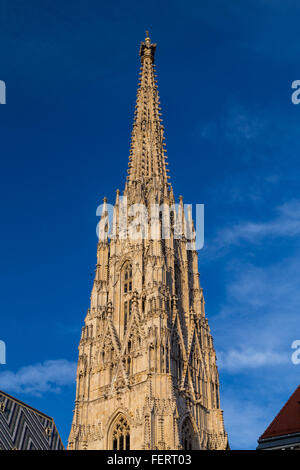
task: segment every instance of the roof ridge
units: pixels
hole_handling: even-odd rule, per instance
[[[295,404],[296,399],[300,409],[300,384],[298,386],[281,409],[280,410],[261,436],[260,435],[259,440],[282,435],[287,434],[291,434],[295,433],[300,432],[300,420],[298,429],[293,430],[287,422],[290,417],[286,415],[286,410]],[[279,430],[276,430],[276,426],[278,424]],[[291,419],[295,419],[294,414],[293,414]]]
[[[39,414],[48,419],[52,421],[54,421],[54,419],[48,415],[35,408],[20,400],[16,398],[1,390],[0,391],[0,395],[2,394],[11,400],[35,412],[35,413]]]

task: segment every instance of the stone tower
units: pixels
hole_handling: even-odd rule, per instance
[[[199,283],[198,257],[194,242],[194,229],[190,211],[186,218],[182,197],[176,206],[172,188],[169,182],[164,137],[154,61],[156,45],[152,44],[147,32],[147,37],[140,47],[141,67],[132,134],[128,174],[123,195],[118,190],[113,208],[113,220],[109,227],[109,208],[105,198],[99,228],[96,273],[91,295],[91,303],[86,316],[79,347],[75,408],[68,449],[172,449],[227,449],[227,442],[219,396],[219,382],[214,346],[205,314],[203,293]],[[193,234],[188,239],[187,232]]]

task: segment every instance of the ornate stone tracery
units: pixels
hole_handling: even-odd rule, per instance
[[[120,414],[117,418],[113,424],[111,434],[111,443],[110,447],[114,450],[130,450],[130,427],[127,420],[124,415]]]
[[[147,36],[140,49],[141,69],[131,141],[128,174],[123,195],[129,205],[142,204],[149,209],[153,203],[164,208],[155,219],[158,236],[145,238],[126,238],[126,230],[119,226],[122,199],[118,190],[114,207],[114,239],[100,238],[98,243],[96,273],[91,295],[91,304],[86,316],[80,340],[74,417],[69,439],[70,449],[195,449],[226,449],[227,443],[219,397],[219,383],[214,346],[205,313],[203,293],[199,283],[197,250],[187,248],[187,239],[175,237],[190,220],[185,220],[182,196],[177,209],[169,177],[154,62],[155,46]],[[100,224],[105,229],[107,222],[106,198]],[[169,233],[169,238],[163,238],[164,229]],[[151,234],[150,225],[147,232]]]

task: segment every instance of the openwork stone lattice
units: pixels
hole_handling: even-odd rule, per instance
[[[130,428],[127,421],[125,417],[121,415],[117,421],[116,422],[113,429],[112,436],[112,446],[113,450],[129,450],[130,448]]]
[[[186,418],[182,426],[182,443],[183,449],[188,450],[192,450],[193,448],[194,432],[193,432],[191,424],[188,418]]]
[[[185,236],[177,237],[180,227],[193,226],[192,216],[185,216],[182,196],[176,210],[173,189],[170,181],[154,61],[156,47],[147,36],[140,48],[141,67],[131,140],[128,171],[123,196],[118,189],[113,209],[114,238],[100,237],[97,248],[97,262],[91,300],[80,339],[74,416],[68,444],[68,449],[181,449],[185,447],[196,449],[227,448],[227,442],[219,396],[219,379],[213,342],[205,312],[205,304],[198,271],[198,254],[194,246],[188,247]],[[124,224],[119,224],[121,216],[132,223],[132,215],[122,213],[122,201],[126,198],[128,208],[136,204],[148,208],[156,204],[171,210],[159,212],[156,219],[156,235],[151,238],[126,237]],[[107,232],[108,206],[105,198],[99,226]],[[169,239],[163,236],[163,224],[171,229]]]

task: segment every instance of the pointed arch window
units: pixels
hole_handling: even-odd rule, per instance
[[[126,332],[127,328],[128,321],[130,317],[132,308],[132,304],[131,300],[126,300],[124,303],[124,333]]]
[[[183,423],[182,428],[182,446],[184,450],[192,450],[193,448],[193,431],[191,423],[188,417]]]
[[[123,279],[123,292],[126,293],[131,292],[132,290],[132,265],[128,263],[129,264],[126,264],[124,268]]]
[[[113,426],[112,433],[112,449],[115,450],[130,450],[130,428],[128,422],[124,416],[120,415],[118,419],[115,422]]]
[[[125,335],[128,325],[129,319],[131,315],[132,305],[131,296],[132,298],[133,276],[132,269],[132,265],[130,262],[126,262],[123,266],[122,270],[121,279],[121,290],[122,296],[121,307],[120,324],[120,328],[121,334]]]

